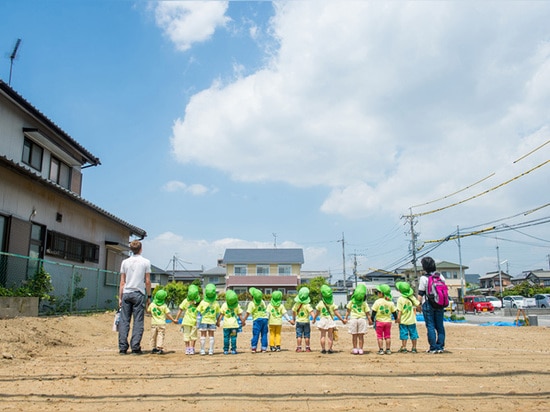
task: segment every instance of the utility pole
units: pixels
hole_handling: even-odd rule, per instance
[[[355,253],[352,254],[354,261],[353,271],[354,277],[355,288],[357,287],[358,283],[357,264],[357,256],[366,256],[362,254],[359,254],[355,252]]]
[[[413,264],[414,276],[414,281],[416,282],[418,278],[417,267],[417,255],[416,257],[417,247],[416,245],[418,233],[413,229],[416,224],[415,216],[412,213],[412,209],[410,209],[410,214],[402,217],[406,218],[410,226],[411,243],[410,250],[411,248],[412,258],[411,263]],[[409,283],[412,280],[408,279]]]
[[[461,281],[461,296],[459,296],[459,302],[463,302],[463,300],[465,293],[465,285],[464,272],[462,262],[461,249],[460,236],[460,232],[458,224],[457,226],[457,238],[459,254],[460,277]]]
[[[277,248],[277,233],[272,232],[274,233],[272,233],[274,240],[274,248]]]
[[[343,269],[343,287],[347,294],[346,276],[345,261],[345,243],[344,232],[342,232],[342,239],[337,241],[342,243],[342,249]]]
[[[499,277],[500,295],[501,300],[503,296],[503,294],[502,275],[500,257],[499,256],[499,248],[498,243],[497,244],[496,248],[497,254],[497,258]],[[498,238],[497,237],[497,243],[498,242]]]

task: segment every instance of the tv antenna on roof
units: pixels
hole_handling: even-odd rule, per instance
[[[13,61],[15,60],[17,53],[19,47],[21,42],[21,39],[18,38],[16,42],[13,50],[10,56],[10,67],[9,80],[8,85],[11,86],[12,70],[13,65]]]

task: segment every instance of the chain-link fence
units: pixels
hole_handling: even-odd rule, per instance
[[[32,277],[41,266],[50,275],[53,288],[51,301],[42,300],[39,308],[40,314],[57,313],[68,313],[109,309],[115,309],[118,305],[119,273],[100,269],[57,262],[8,253],[0,252],[0,286],[10,289],[16,289],[24,285],[26,281]]]

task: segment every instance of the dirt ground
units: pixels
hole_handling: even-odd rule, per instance
[[[374,331],[370,328],[366,338],[366,355],[350,355],[351,339],[344,328],[340,328],[340,340],[335,344],[336,354],[320,354],[319,333],[314,327],[312,333],[312,353],[295,353],[294,327],[283,326],[283,352],[251,354],[249,350],[251,324],[238,337],[239,355],[222,355],[222,330],[216,331],[216,353],[212,356],[185,356],[181,334],[177,325],[168,325],[166,355],[118,355],[117,334],[111,331],[113,312],[93,315],[43,318],[0,319],[0,410],[5,411],[170,411],[203,411],[207,410],[244,411],[374,410],[381,411],[409,410],[474,411],[545,411],[550,410],[550,329],[546,327],[490,327],[446,323],[448,353],[438,355],[402,353],[377,355]],[[425,326],[419,322],[419,349],[426,349]],[[149,319],[147,317],[142,349],[149,349]],[[399,349],[399,342],[394,337],[393,350]],[[397,325],[391,332],[397,337]]]

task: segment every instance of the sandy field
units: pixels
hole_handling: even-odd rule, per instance
[[[213,356],[185,355],[181,333],[177,325],[168,325],[166,355],[118,355],[117,334],[111,331],[113,312],[84,316],[6,319],[0,320],[0,411],[203,411],[210,410],[233,411],[364,411],[436,410],[447,411],[550,411],[550,329],[546,327],[490,327],[446,323],[448,352],[440,355],[401,353],[377,355],[374,330],[370,329],[366,337],[366,355],[351,355],[351,338],[342,327],[335,354],[320,354],[319,332],[313,327],[311,353],[296,353],[293,326],[283,326],[283,352],[250,354],[251,324],[238,337],[239,355],[222,355],[222,330],[216,331],[216,352]],[[419,322],[419,349],[426,350],[425,326]],[[147,317],[142,349],[149,350],[149,319]],[[398,329],[395,324],[391,333],[397,338]],[[394,338],[393,350],[398,350],[399,342]]]

